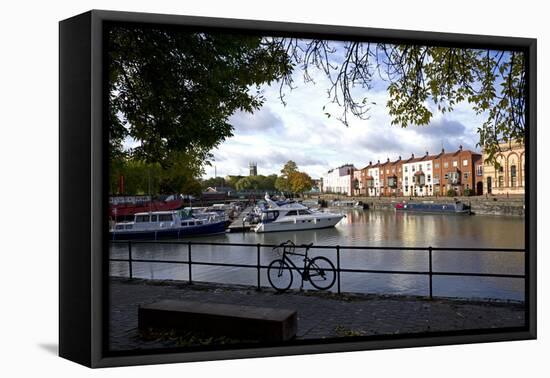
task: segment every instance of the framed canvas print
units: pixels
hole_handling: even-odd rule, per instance
[[[101,11],[91,11],[60,22],[60,356],[88,366],[98,367],[527,339],[536,338],[536,41],[532,39]]]

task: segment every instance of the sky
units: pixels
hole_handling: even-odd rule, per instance
[[[248,162],[257,162],[259,175],[278,174],[284,163],[291,159],[297,163],[299,170],[304,171],[314,178],[319,178],[330,169],[348,163],[354,164],[356,168],[362,168],[372,161],[396,160],[400,156],[407,159],[413,153],[417,156],[427,153],[436,154],[443,148],[447,151],[457,150],[459,146],[479,152],[477,128],[483,123],[484,117],[478,116],[467,103],[461,103],[450,113],[441,114],[435,107],[430,106],[433,116],[430,124],[426,126],[410,126],[406,128],[392,125],[386,104],[388,99],[386,89],[387,84],[378,77],[374,77],[373,89],[358,93],[376,104],[371,106],[367,120],[350,117],[348,127],[337,119],[342,110],[330,103],[327,90],[330,86],[327,78],[321,73],[314,76],[315,83],[304,83],[301,70],[295,69],[294,78],[297,88],[285,94],[286,107],[279,99],[279,84],[263,85],[262,91],[266,100],[262,107],[253,113],[237,112],[228,121],[235,127],[234,136],[229,138],[213,151],[214,159],[211,167],[207,167],[205,177],[233,175],[248,175]],[[333,115],[329,118],[325,115],[327,111]]]

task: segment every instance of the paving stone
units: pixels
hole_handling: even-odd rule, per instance
[[[175,281],[167,281],[129,280],[112,278],[110,282],[110,349],[114,351],[140,349],[173,347],[177,345],[174,340],[143,340],[138,329],[138,306],[148,304],[165,299],[176,299],[210,303],[220,303],[282,308],[296,310],[298,314],[297,339],[317,339],[337,337],[348,335],[375,335],[401,333],[421,333],[432,331],[445,331],[502,327],[516,327],[525,325],[525,310],[523,304],[442,299],[430,300],[422,297],[365,295],[341,296],[319,292],[305,292],[291,291],[280,295],[269,289],[257,291],[249,287],[208,284],[188,284]]]

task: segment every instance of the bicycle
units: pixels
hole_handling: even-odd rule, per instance
[[[291,287],[293,280],[293,274],[292,270],[295,269],[302,278],[301,287],[302,290],[304,281],[308,281],[316,288],[320,290],[326,290],[330,288],[334,285],[336,278],[336,271],[334,266],[330,260],[322,256],[318,256],[312,259],[308,255],[309,250],[314,243],[306,244],[297,247],[301,248],[305,248],[305,253],[295,253],[296,246],[292,241],[288,240],[273,248],[273,250],[281,254],[281,259],[277,259],[271,262],[268,268],[268,279],[272,287],[279,292],[283,292],[287,290]],[[302,270],[290,259],[289,255],[302,256],[304,265]],[[282,247],[282,254],[280,251]]]

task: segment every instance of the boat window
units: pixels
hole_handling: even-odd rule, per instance
[[[182,227],[183,226],[187,226],[188,224],[188,222],[181,222]]]
[[[297,215],[297,211],[295,210],[294,210],[287,212],[287,214],[285,215],[289,216],[293,215]]]
[[[298,215],[305,215],[310,214],[312,213],[308,210],[299,210],[298,213]]]
[[[151,215],[151,222],[158,222],[158,215],[154,214],[155,215]]]
[[[117,230],[121,230],[125,227],[122,225],[116,225],[115,228]]]
[[[132,224],[129,224],[125,226],[125,229],[132,229]]]
[[[196,225],[201,225],[204,223],[201,221],[196,221]]]
[[[160,214],[159,217],[159,221],[164,222],[171,222],[173,219],[171,214]]]
[[[137,216],[136,217],[136,222],[149,222],[149,215],[139,215]]]
[[[189,226],[194,226],[195,224],[195,222],[193,221],[191,221],[189,222],[188,223]]]

